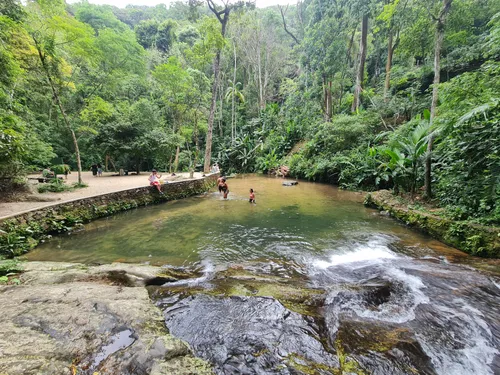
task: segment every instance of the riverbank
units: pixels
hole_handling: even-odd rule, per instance
[[[415,228],[441,241],[446,244],[475,256],[494,258],[500,258],[500,228],[496,227],[484,226],[464,221],[455,221],[433,214],[433,213],[411,208],[404,202],[402,202],[388,190],[383,190],[371,193],[366,196],[365,205],[379,209]]]
[[[30,188],[33,192],[29,194],[22,194],[14,201],[0,202],[0,220],[29,211],[78,199],[87,198],[99,195],[122,191],[128,189],[145,187],[149,185],[148,180],[149,172],[144,172],[139,175],[135,174],[131,174],[126,176],[120,176],[115,173],[109,172],[104,172],[102,177],[94,177],[91,172],[82,172],[82,178],[87,187],[78,189],[73,191],[67,191],[55,193],[48,192],[41,194],[36,192],[39,183],[35,180],[40,174],[29,175]],[[174,176],[168,175],[163,177],[162,180],[169,182],[180,181],[190,179],[188,171],[182,173],[178,173]],[[66,185],[70,186],[78,182],[78,176],[75,171],[64,180]],[[193,178],[197,179],[202,178],[203,173],[195,172]]]
[[[0,256],[9,257],[20,255],[26,252],[38,244],[43,237],[53,233],[70,232],[77,229],[84,223],[119,212],[139,207],[188,197],[206,192],[216,184],[217,175],[210,175],[205,177],[172,182],[162,186],[164,195],[159,195],[155,188],[144,186],[128,189],[55,203],[0,219]]]

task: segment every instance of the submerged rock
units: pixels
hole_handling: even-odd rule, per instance
[[[337,357],[325,349],[319,337],[320,333],[313,320],[309,321],[299,314],[288,310],[273,298],[259,297],[238,297],[220,298],[200,294],[183,299],[164,310],[165,319],[171,333],[190,343],[198,355],[214,363],[217,373],[226,374],[302,374],[300,366],[318,370],[312,373],[328,374],[340,366]]]

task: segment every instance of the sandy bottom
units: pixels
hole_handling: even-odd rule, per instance
[[[150,173],[144,172],[139,175],[118,176],[113,173],[103,173],[103,177],[94,177],[91,172],[82,172],[82,181],[87,184],[88,187],[67,192],[38,194],[36,189],[37,181],[29,180],[33,187],[34,193],[30,196],[33,201],[27,201],[0,203],[0,219],[6,217],[27,211],[40,208],[67,201],[99,195],[149,185],[148,178]],[[176,177],[164,174],[162,179],[171,182],[190,178],[188,173],[177,173]],[[65,182],[69,185],[77,182],[78,174],[74,171]],[[201,178],[202,173],[195,173],[194,178]],[[39,175],[31,175],[27,177],[39,177]],[[36,199],[45,200],[37,203]]]

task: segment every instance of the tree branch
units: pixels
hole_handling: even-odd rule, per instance
[[[284,8],[280,5],[278,5],[282,18],[283,22],[283,26],[286,33],[290,35],[292,37],[296,44],[300,44],[298,40],[294,35],[293,33],[292,33],[288,30],[285,18],[285,15],[288,8],[288,6],[287,4],[285,10],[282,9]]]

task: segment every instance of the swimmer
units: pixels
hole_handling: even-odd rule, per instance
[[[250,189],[250,193],[249,200],[250,203],[256,203],[255,201],[255,197],[254,190],[252,189]]]

